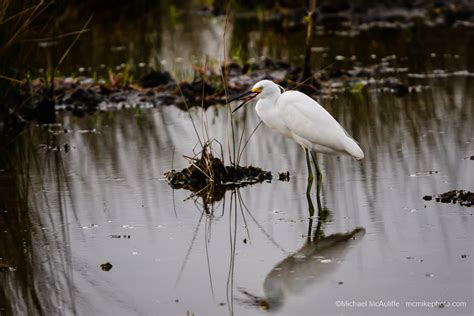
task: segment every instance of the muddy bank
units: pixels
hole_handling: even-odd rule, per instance
[[[95,80],[87,77],[67,78],[59,78],[55,80],[54,101],[48,101],[48,105],[54,102],[56,110],[70,111],[79,116],[96,111],[111,111],[123,108],[137,107],[148,108],[173,105],[185,110],[196,106],[205,108],[217,104],[224,104],[227,100],[221,74],[225,74],[228,94],[231,95],[242,92],[259,80],[270,79],[285,88],[298,90],[318,99],[325,98],[332,98],[341,93],[361,93],[372,90],[402,96],[429,88],[424,79],[432,79],[432,76],[423,76],[409,73],[407,68],[398,67],[397,56],[393,55],[381,58],[380,62],[365,66],[357,62],[355,57],[336,56],[336,60],[341,62],[347,59],[353,66],[346,69],[331,67],[316,72],[312,78],[302,78],[302,68],[284,62],[267,59],[251,63],[229,63],[217,70],[203,69],[196,70],[195,79],[191,81],[177,81],[167,71],[151,71],[135,83],[129,83],[118,81]],[[47,91],[47,84],[41,79],[37,79],[28,87],[28,91],[33,91],[32,106],[21,113],[30,117],[43,112],[36,109],[44,105],[44,95]],[[470,73],[443,73],[439,77],[470,75]]]
[[[228,1],[215,1],[209,4],[199,3],[177,2],[171,11],[148,16],[149,24],[141,23],[128,31],[130,16],[147,16],[141,10],[149,11],[158,4],[138,3],[116,6],[72,3],[59,5],[60,12],[69,12],[50,31],[48,27],[41,37],[47,39],[51,36],[54,40],[21,40],[24,45],[33,45],[24,51],[42,50],[41,54],[33,54],[19,58],[14,49],[7,57],[5,65],[16,65],[6,67],[4,74],[17,79],[14,89],[22,82],[28,82],[18,100],[7,100],[0,104],[0,122],[6,116],[10,116],[9,108],[20,117],[13,123],[19,125],[25,120],[35,119],[43,123],[54,122],[54,110],[69,110],[80,116],[90,111],[118,109],[124,107],[157,107],[163,105],[175,105],[183,109],[194,106],[208,106],[225,101],[224,90],[220,71],[215,69],[213,73],[204,73],[197,69],[194,80],[178,81],[166,71],[146,71],[149,64],[155,69],[173,69],[164,65],[173,63],[171,58],[161,60],[158,64],[146,62],[154,57],[141,52],[155,51],[141,42],[149,30],[156,31],[156,27],[167,14],[174,16],[170,24],[192,20],[192,16],[223,15],[226,11]],[[474,25],[474,2],[465,0],[449,1],[342,1],[318,1],[315,17],[315,38],[331,37],[352,38],[373,28],[382,29],[387,32],[413,30],[407,38],[418,35],[420,25],[428,26],[432,34],[439,34],[439,29],[466,30],[470,31]],[[269,38],[261,42],[245,38],[248,34],[263,29],[267,33],[283,34],[295,32],[293,38],[300,36],[306,22],[307,1],[250,2],[246,1],[236,1],[229,6],[231,21],[236,27],[228,36],[232,43],[229,48],[234,58],[249,62],[228,65],[229,93],[239,92],[259,79],[271,79],[288,89],[296,88],[296,83],[304,79],[298,66],[300,50],[292,50],[284,54],[269,54],[275,58],[289,59],[285,55],[294,57],[291,65],[268,60],[259,60],[255,56],[268,55],[259,48],[257,53],[248,53],[256,46],[278,46],[280,41],[272,43]],[[450,74],[426,73],[416,73],[408,79],[403,75],[409,71],[396,62],[374,60],[374,64],[358,64],[356,60],[366,58],[371,54],[351,56],[352,51],[345,56],[334,56],[336,64],[320,72],[311,84],[302,85],[297,88],[315,97],[331,97],[342,91],[358,93],[367,89],[376,89],[402,96],[420,90],[429,85],[425,80],[428,76],[449,76]],[[96,12],[93,27],[79,39],[78,50],[70,52],[71,65],[57,68],[63,75],[77,74],[86,76],[57,78],[54,92],[50,89],[51,59],[45,65],[44,54],[50,59],[59,52],[65,51],[70,43],[69,38],[63,41],[52,36],[78,30],[92,12]],[[105,39],[118,37],[117,41],[98,47],[90,47],[92,37]],[[324,56],[328,47],[313,47],[313,53]],[[170,55],[186,63],[191,59],[182,58],[179,51]],[[22,76],[14,72],[31,63],[35,66],[26,67]],[[110,21],[110,16],[121,16],[120,11],[124,14],[118,21]],[[304,46],[300,43],[287,42],[288,46]],[[30,78],[41,76],[45,78],[29,82]],[[3,84],[7,89],[12,84],[5,80]],[[104,28],[98,27],[99,21],[104,21]],[[133,43],[134,50],[127,47],[128,43]],[[118,31],[112,37],[110,29]],[[191,30],[196,28],[194,24],[187,27]],[[124,64],[129,72],[120,68]],[[127,34],[127,39],[121,38],[122,34]],[[38,34],[25,37],[36,38]],[[159,28],[158,33],[167,33]],[[332,59],[321,66],[332,63]]]
[[[173,170],[169,171],[164,174],[167,181],[173,189],[184,189],[193,192],[192,196],[201,197],[205,204],[210,204],[223,198],[226,191],[266,181],[269,182],[273,179],[272,173],[253,166],[225,166],[222,160],[214,156],[206,146],[202,152],[200,157],[188,158],[190,166],[179,171]]]
[[[433,198],[436,202],[447,203],[453,203],[453,204],[457,203],[461,205],[469,207],[474,205],[474,192],[467,191],[463,190],[453,190],[437,195],[432,195],[434,196],[427,195],[423,197],[424,200],[429,201],[433,200]]]

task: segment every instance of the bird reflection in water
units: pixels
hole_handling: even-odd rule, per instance
[[[313,229],[313,216],[310,217],[308,231],[308,236],[302,247],[292,254],[280,262],[269,272],[264,281],[263,286],[264,296],[260,297],[250,293],[243,289],[239,289],[245,298],[238,300],[242,303],[249,305],[256,306],[266,311],[277,311],[284,305],[287,297],[299,295],[312,286],[322,281],[337,270],[341,261],[343,261],[350,250],[365,234],[365,228],[358,228],[346,233],[336,233],[324,238],[323,227],[324,222],[328,220],[330,213],[328,209],[320,208],[319,211],[318,222],[315,229]],[[314,208],[310,197],[308,197],[309,213],[314,215]]]

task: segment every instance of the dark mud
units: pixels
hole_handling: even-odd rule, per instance
[[[271,172],[252,166],[226,166],[222,160],[214,156],[206,146],[199,157],[190,158],[190,166],[180,171],[172,170],[165,173],[166,179],[173,189],[185,189],[193,192],[193,197],[201,197],[205,204],[211,204],[222,199],[226,191],[266,181],[271,181],[273,177]]]
[[[457,203],[461,205],[469,207],[474,205],[474,192],[467,191],[463,190],[453,190],[437,195],[431,196],[427,195],[422,198],[427,201],[435,200],[436,202],[447,203]]]
[[[132,107],[146,108],[173,105],[185,110],[195,106],[206,108],[216,104],[223,104],[227,101],[222,78],[223,72],[227,80],[228,94],[233,95],[244,91],[257,81],[264,79],[271,79],[286,89],[298,90],[315,98],[333,98],[336,94],[345,92],[360,93],[366,90],[374,90],[401,96],[422,91],[428,86],[419,83],[421,78],[407,78],[408,69],[397,67],[396,56],[389,56],[378,63],[366,66],[354,61],[352,68],[342,69],[330,67],[316,72],[312,78],[303,78],[301,68],[287,63],[268,59],[253,63],[229,63],[218,70],[196,70],[195,79],[191,81],[177,81],[166,71],[152,71],[139,80],[136,84],[119,84],[84,77],[56,79],[54,97],[55,109],[71,111],[77,116],[96,111],[108,111]],[[44,101],[43,97],[46,91],[46,84],[41,78],[32,82],[28,90],[33,92],[32,107],[28,109],[28,117],[33,117]],[[336,56],[341,60],[347,58],[343,56]]]

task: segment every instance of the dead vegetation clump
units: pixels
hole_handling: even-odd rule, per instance
[[[185,189],[193,192],[193,196],[199,196],[206,202],[210,204],[221,199],[224,195],[226,191],[265,181],[271,181],[273,177],[271,173],[260,168],[251,166],[235,166],[237,165],[226,166],[222,159],[215,157],[212,153],[208,144],[205,144],[200,154],[195,157],[184,157],[189,160],[190,166],[179,171],[172,170],[165,173],[166,179],[173,189]]]

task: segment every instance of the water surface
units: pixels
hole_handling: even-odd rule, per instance
[[[303,152],[297,145],[262,126],[256,131],[240,161],[274,172],[290,171],[290,182],[272,181],[230,192],[214,205],[203,205],[201,200],[182,190],[173,191],[164,180],[163,172],[184,167],[199,142],[188,114],[173,106],[150,109],[131,109],[94,113],[81,118],[60,112],[57,126],[32,126],[23,132],[14,145],[15,150],[2,157],[0,175],[3,208],[0,217],[0,262],[7,271],[0,273],[0,313],[107,315],[153,314],[168,315],[261,315],[263,309],[279,315],[402,314],[430,314],[472,315],[473,280],[472,259],[473,224],[472,209],[458,205],[424,201],[421,197],[456,189],[474,190],[473,172],[474,138],[472,131],[474,108],[472,61],[467,49],[473,33],[468,29],[447,30],[422,26],[407,30],[369,30],[353,37],[319,34],[314,62],[322,68],[340,56],[337,67],[352,67],[351,55],[365,64],[378,63],[383,57],[395,55],[400,67],[409,68],[400,78],[414,85],[423,85],[422,91],[401,97],[374,91],[336,95],[320,101],[360,143],[365,152],[365,160],[358,162],[346,157],[319,157],[324,176],[323,211],[310,218],[313,202],[306,199],[306,167]],[[194,56],[221,59],[223,20],[198,17],[183,20],[161,32],[149,16],[138,23],[146,32],[143,42],[121,43],[119,37],[86,38],[64,69],[114,67],[120,63],[168,65],[172,69],[187,69]],[[302,54],[301,41],[304,30],[266,32],[263,25],[231,24],[230,53],[247,58],[272,57],[298,63]],[[225,158],[231,133],[227,107],[220,105],[203,112],[198,108],[191,111],[201,137],[206,134],[222,144]],[[232,118],[238,136],[243,129],[247,138],[258,123],[252,104]],[[412,301],[465,302],[465,307],[406,307]],[[398,307],[352,307],[340,305],[377,301],[398,302]],[[190,35],[182,41],[169,46],[166,39]],[[102,271],[99,264],[111,262],[112,270]],[[204,27],[199,34],[189,32],[198,25]],[[125,46],[111,54],[104,48]],[[217,155],[221,152],[218,142],[213,145]],[[88,44],[104,49],[91,50]],[[456,45],[444,45],[450,39]]]

